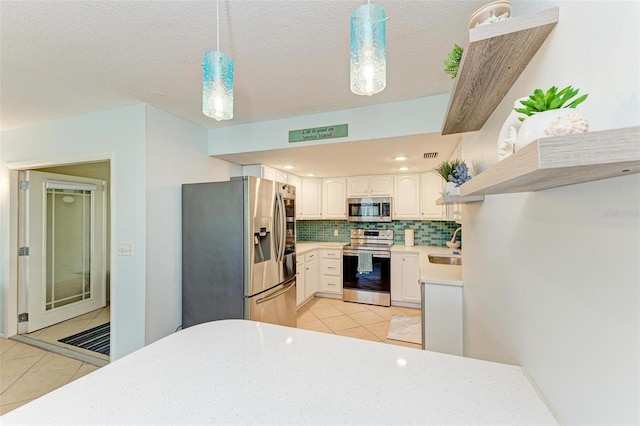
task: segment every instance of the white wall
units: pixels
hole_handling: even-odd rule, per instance
[[[112,193],[112,241],[126,241],[134,244],[135,257],[112,256],[111,275],[112,330],[114,338],[112,342],[112,358],[116,359],[139,348],[144,345],[145,260],[145,149],[144,104],[109,111],[95,113],[9,131],[1,132],[0,178],[1,186],[1,245],[2,249],[0,287],[5,296],[0,304],[1,316],[4,320],[3,329],[6,337],[16,333],[15,320],[17,301],[17,289],[10,284],[9,275],[9,176],[8,163],[37,166],[75,162],[79,159],[90,157],[111,160]]]
[[[563,424],[640,424],[640,316],[640,175],[629,176],[531,193],[486,196],[484,203],[466,204],[464,214],[465,356],[523,365]],[[463,156],[481,171],[495,163],[498,132],[516,99],[529,94],[536,88],[572,85],[590,96],[579,109],[590,119],[592,131],[640,124],[640,33],[640,2],[584,2],[560,1],[560,22],[482,130],[463,137]],[[540,2],[514,2],[514,16],[551,6]]]
[[[207,157],[207,129],[201,127],[177,117],[155,107],[146,105],[146,205],[147,217],[146,222],[147,252],[146,275],[146,345],[175,331],[181,323],[181,263],[181,184],[199,182],[228,180],[230,176],[241,174],[241,166],[211,157]]]
[[[437,133],[441,131],[444,114],[447,108],[450,95],[448,93],[434,96],[419,98],[407,101],[397,102],[289,118],[285,119],[260,122],[220,128],[209,130],[209,155],[216,155],[316,145],[422,134]],[[288,132],[294,130],[339,124],[349,124],[348,137],[292,143],[288,143]]]

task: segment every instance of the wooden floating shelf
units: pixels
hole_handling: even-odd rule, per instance
[[[559,20],[559,11],[557,7],[537,13],[514,18],[469,30],[469,42],[464,51],[458,74],[455,81],[442,130],[443,135],[453,134],[479,130],[505,96]]]
[[[460,204],[484,201],[484,195],[465,196],[455,195],[444,195],[435,201],[437,205]]]
[[[539,139],[523,147],[508,157],[474,177],[460,187],[462,197],[466,196],[536,191],[637,173],[640,173],[640,126],[593,132]]]

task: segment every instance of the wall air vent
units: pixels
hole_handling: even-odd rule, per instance
[[[424,153],[423,156],[424,159],[430,159],[437,158],[438,154],[438,152],[427,152],[429,153]]]

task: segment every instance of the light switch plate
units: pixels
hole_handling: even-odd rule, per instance
[[[338,229],[334,229],[333,234],[333,235],[337,237],[338,235],[339,237],[339,233]]]
[[[133,256],[133,244],[129,242],[118,242],[117,247],[116,254],[122,256]]]

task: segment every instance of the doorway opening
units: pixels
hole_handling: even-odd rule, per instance
[[[18,197],[19,260],[18,277],[18,306],[19,318],[17,339],[36,346],[100,366],[109,363],[110,318],[110,161],[95,162],[43,167],[20,171],[20,189]],[[85,334],[79,338],[67,339],[79,333]]]

